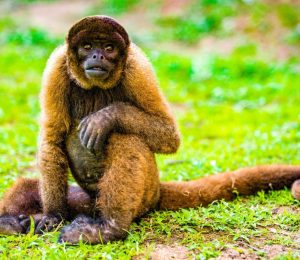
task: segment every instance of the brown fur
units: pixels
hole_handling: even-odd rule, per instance
[[[19,178],[15,183],[5,194],[0,203],[0,215],[11,215],[15,216],[24,215],[26,216],[40,214],[42,211],[42,204],[41,197],[39,193],[39,179],[31,179]],[[70,218],[72,219],[79,214],[93,215],[95,210],[95,201],[89,197],[87,193],[83,191],[80,187],[74,186],[70,186],[68,191],[67,200]]]
[[[300,178],[300,166],[274,165],[268,165],[264,166],[258,166],[250,168],[246,168],[207,177],[192,181],[184,182],[169,182],[161,183],[160,191],[161,195],[159,205],[159,209],[168,209],[175,210],[181,208],[202,206],[206,206],[212,202],[219,199],[231,200],[235,198],[237,194],[244,195],[250,195],[255,193],[260,190],[282,189],[282,188],[291,186],[294,181]]]
[[[235,171],[188,182],[180,182],[160,183],[154,153],[175,153],[180,143],[177,127],[168,105],[160,91],[151,65],[140,49],[129,41],[126,31],[113,19],[101,16],[87,17],[74,25],[69,32],[65,45],[54,51],[49,60],[43,76],[43,86],[41,94],[42,117],[40,125],[40,133],[38,159],[39,166],[42,176],[41,181],[21,179],[6,193],[0,205],[0,214],[6,217],[0,218],[0,232],[7,233],[27,232],[28,224],[19,214],[36,216],[38,233],[60,220],[56,216],[73,219],[77,214],[83,214],[62,230],[60,240],[76,244],[80,238],[90,243],[99,243],[123,238],[133,220],[153,209],[174,209],[206,205],[217,199],[233,199],[237,191],[241,194],[251,194],[260,189],[281,188],[300,178],[300,166],[263,166]],[[98,35],[108,37],[117,42],[120,50],[117,66],[108,79],[102,82],[97,79],[90,80],[86,77],[77,57],[76,46],[81,40],[92,39]],[[113,127],[103,150],[92,153],[82,145],[78,133],[78,124],[93,118],[102,127]],[[67,188],[68,167],[80,186]]]

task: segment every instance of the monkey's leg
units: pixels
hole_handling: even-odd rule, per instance
[[[15,183],[5,194],[0,203],[0,234],[6,234],[8,235],[22,233],[28,233],[30,225],[30,220],[29,215],[34,216],[34,220],[37,221],[40,219],[39,213],[43,212],[42,211],[38,189],[38,180],[34,179],[29,179],[19,178]]]
[[[42,213],[41,198],[39,192],[39,180],[35,179],[30,179],[20,178],[15,183],[5,194],[3,198],[0,202],[0,234],[9,234],[26,233],[29,231],[30,221],[30,216],[32,216],[36,226],[42,218]],[[69,188],[68,199],[68,207],[72,218],[79,214],[92,214],[94,207],[94,201],[79,187],[72,186]]]
[[[134,219],[144,214],[156,206],[159,196],[159,178],[154,155],[143,141],[136,136],[132,135],[113,134],[109,141],[107,149],[107,157],[105,163],[105,172],[98,185],[99,194],[96,200],[96,205],[100,213],[99,219],[93,219],[83,216],[76,219],[71,224],[63,229],[59,241],[62,242],[77,243],[81,239],[91,244],[104,243],[126,237],[130,225]]]
[[[21,215],[33,215],[38,213],[42,213],[41,201],[39,193],[39,181],[36,179],[31,179],[19,178],[12,187],[8,189],[4,195],[0,203],[0,215],[12,215],[16,216]]]

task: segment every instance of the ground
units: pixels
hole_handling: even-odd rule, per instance
[[[116,17],[128,30],[132,40],[139,44],[148,55],[156,70],[161,87],[171,104],[182,134],[182,145],[177,154],[170,156],[157,156],[162,180],[187,180],[251,165],[275,163],[299,164],[300,152],[300,89],[300,63],[299,54],[300,32],[300,1],[251,1],[233,0],[145,1],[131,0],[126,2],[117,0],[99,2],[95,0],[57,1],[13,0],[0,3],[0,129],[0,194],[4,192],[18,176],[38,176],[35,161],[39,113],[38,96],[42,72],[48,56],[55,47],[62,42],[68,27],[82,16],[103,13]],[[296,259],[300,257],[300,227],[299,202],[292,198],[289,189],[280,191],[260,192],[254,196],[237,198],[234,202],[216,202],[208,207],[176,211],[153,212],[132,225],[127,240],[104,245],[90,246],[82,244],[75,247],[57,244],[58,230],[41,236],[33,235],[0,237],[0,257],[4,259],[32,258],[63,259],[85,258],[94,259],[206,259],[210,258],[225,259]]]

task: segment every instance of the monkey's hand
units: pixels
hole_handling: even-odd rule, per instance
[[[41,234],[44,232],[48,232],[59,226],[63,221],[63,220],[61,217],[53,215],[44,215],[42,218],[35,223],[36,225],[35,230],[35,234]]]
[[[78,127],[79,133],[79,137],[82,145],[92,152],[95,153],[102,151],[104,145],[109,133],[112,131],[116,124],[116,120],[113,113],[108,109],[104,108],[82,119]]]

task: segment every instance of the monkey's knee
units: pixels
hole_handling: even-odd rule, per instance
[[[292,195],[294,198],[300,200],[300,179],[298,180],[296,180],[293,184],[291,189]]]
[[[0,203],[0,215],[14,215],[16,216],[21,214],[26,215],[36,214],[42,212],[41,200],[39,193],[39,181],[36,179],[31,179],[19,178],[15,183],[4,195]]]
[[[121,134],[115,133],[109,138],[108,145],[108,151],[114,154],[119,153],[123,153],[123,156],[127,154],[126,152],[129,151],[134,151],[137,153],[149,154],[153,154],[150,150],[146,143],[144,142],[142,138],[138,137],[137,135],[129,134]]]
[[[149,177],[157,175],[157,168],[154,155],[142,138],[135,135],[127,134],[113,134],[110,138],[108,143],[107,152],[107,162],[119,169],[119,174],[124,173],[127,180],[130,182],[128,171],[133,172],[136,178],[147,178],[151,179],[153,177]]]

